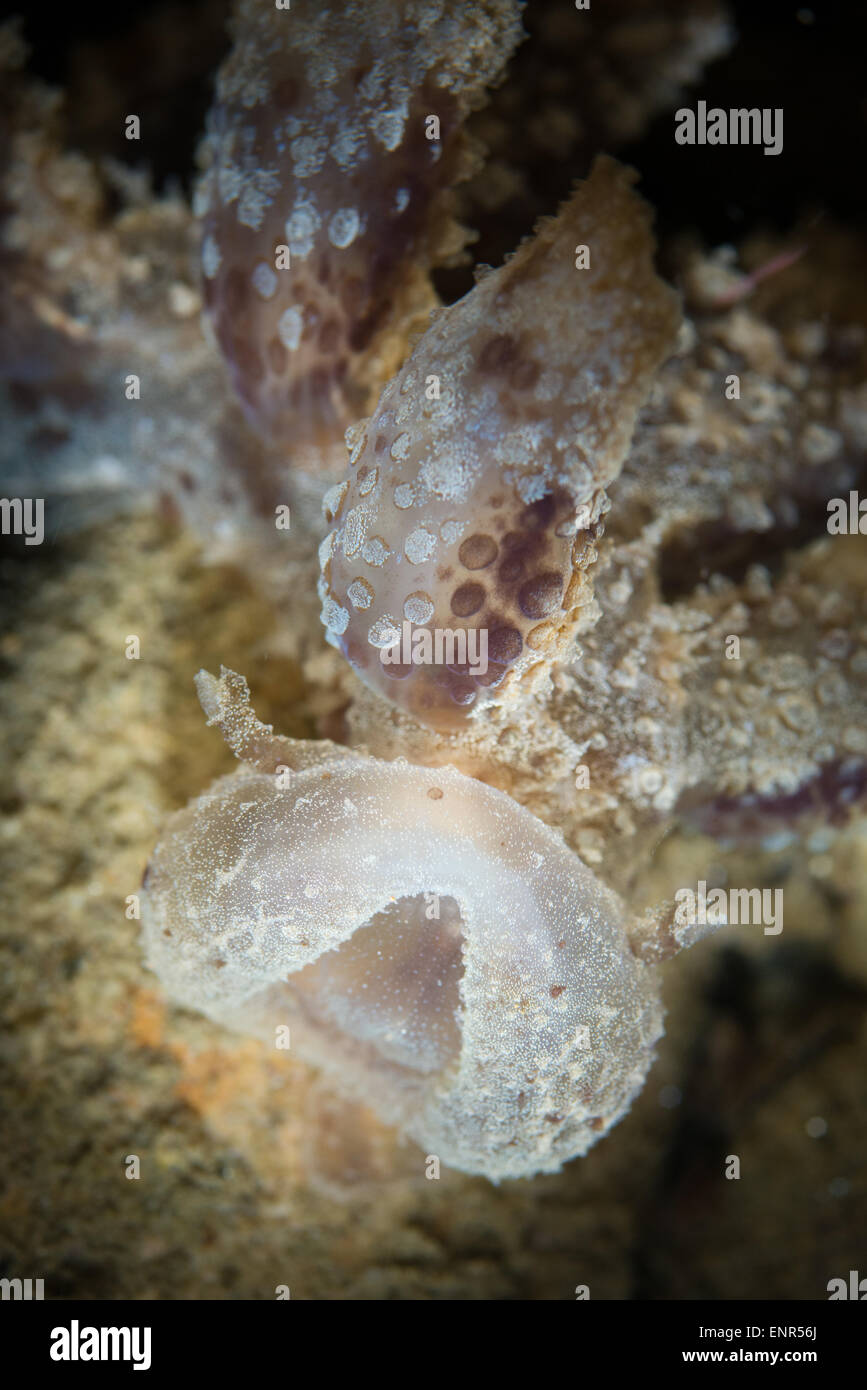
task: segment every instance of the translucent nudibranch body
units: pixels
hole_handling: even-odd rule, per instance
[[[486,0],[469,6],[454,0],[298,0],[281,9],[270,0],[240,0],[233,13],[234,47],[220,70],[200,161],[205,165],[195,204],[203,219],[202,258],[205,302],[235,387],[259,431],[298,447],[305,439],[339,437],[367,403],[367,387],[390,377],[405,353],[405,329],[435,303],[427,271],[459,250],[465,237],[453,218],[449,188],[473,169],[475,160],[460,126],[497,76],[522,35],[517,0]]]
[[[431,326],[382,395],[374,416],[351,429],[348,478],[326,496],[326,518],[335,524],[321,549],[323,622],[332,641],[369,685],[434,728],[458,727],[487,704],[500,701],[532,672],[545,670],[591,613],[592,587],[586,570],[595,557],[593,542],[607,499],[603,488],[616,476],[628,451],[633,425],[657,367],[673,346],[680,319],[676,295],[654,274],[649,209],[632,191],[633,172],[604,157],[556,218],[548,220],[500,270],[488,272],[462,301],[434,315]]]
[[[225,671],[222,681],[200,675],[202,701],[236,749],[251,760],[170,819],[145,878],[142,919],[147,960],[173,998],[220,1023],[275,1043],[275,1029],[289,1025],[293,1051],[327,1070],[337,1087],[362,1096],[388,1120],[450,1166],[496,1180],[555,1170],[590,1147],[623,1115],[642,1086],[662,1024],[655,972],[630,946],[624,905],[549,828],[506,795],[447,766],[432,769],[271,737],[247,710],[245,682]]]

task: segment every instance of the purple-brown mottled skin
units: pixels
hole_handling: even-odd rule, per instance
[[[235,388],[252,422],[264,435],[296,443],[339,436],[364,407],[371,383],[398,366],[407,328],[434,303],[426,271],[461,248],[462,234],[452,220],[449,188],[473,167],[462,125],[520,38],[519,7],[510,0],[444,6],[395,0],[318,5],[300,0],[284,11],[257,0],[243,0],[234,14],[235,45],[220,71],[201,161],[207,166],[196,199],[203,221],[204,300]]]
[[[426,5],[349,6],[325,20],[298,4],[291,14],[245,0],[236,10],[236,46],[221,73],[205,151],[203,188],[205,299],[234,382],[257,429],[288,449],[296,469],[333,471],[341,434],[389,377],[372,418],[349,429],[350,469],[325,500],[332,531],[321,548],[323,615],[331,640],[402,721],[355,690],[348,735],[386,752],[396,746],[421,759],[451,757],[560,823],[590,861],[620,834],[649,823],[651,839],[672,814],[732,834],[751,835],[823,811],[834,817],[862,798],[864,755],[858,744],[855,696],[864,663],[858,646],[845,673],[823,646],[823,619],[812,628],[815,578],[798,591],[806,621],[785,640],[806,652],[814,639],[819,681],[831,672],[844,692],[835,703],[821,697],[810,729],[790,710],[785,655],[759,609],[745,635],[751,660],[736,666],[718,657],[729,619],[709,595],[695,592],[691,571],[727,573],[760,537],[774,549],[814,532],[825,477],[836,492],[853,482],[862,411],[854,368],[833,396],[834,363],[792,354],[739,303],[699,328],[700,346],[666,366],[629,446],[637,409],[671,340],[670,325],[647,318],[648,294],[616,233],[635,213],[602,201],[594,234],[571,209],[432,324],[407,361],[407,336],[433,302],[427,271],[462,240],[450,217],[448,187],[470,167],[460,125],[519,37],[514,8]],[[489,666],[383,664],[382,635],[406,620],[419,627],[487,632]],[[744,403],[725,402],[713,384],[734,369],[744,373]],[[590,243],[593,270],[611,258],[599,285],[571,263],[576,244]],[[490,445],[483,468],[461,454],[487,430]],[[570,784],[577,760],[590,770],[592,787],[576,798]],[[619,293],[629,308],[617,336],[605,313]],[[459,33],[477,48],[458,72],[452,40]],[[279,244],[291,245],[291,269],[269,272]],[[505,716],[510,735],[502,755],[493,749]],[[426,140],[426,119],[437,114],[440,141]],[[822,603],[851,602],[819,587]],[[733,611],[750,595],[735,584]],[[433,376],[442,388],[435,400],[425,390]],[[771,393],[751,402],[751,382]],[[752,701],[745,718],[730,700]]]
[[[630,171],[603,158],[556,218],[544,223],[505,266],[484,276],[469,296],[438,315],[378,404],[374,417],[352,430],[348,479],[326,497],[326,518],[336,524],[322,548],[323,620],[332,639],[369,685],[434,729],[455,728],[545,670],[570,641],[592,597],[587,577],[608,485],[617,474],[629,445],[633,423],[656,368],[673,346],[680,317],[677,299],[654,273],[648,209],[632,191]],[[406,618],[417,632],[474,631],[487,637],[488,668],[475,674],[467,661],[389,665],[379,658],[393,626]],[[590,245],[590,267],[576,268],[575,243]]]

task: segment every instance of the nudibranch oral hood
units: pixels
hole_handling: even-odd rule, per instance
[[[225,670],[219,681],[203,672],[198,679],[201,702],[243,763],[171,819],[146,874],[141,911],[146,959],[173,998],[224,1025],[273,1043],[280,1029],[290,1028],[292,1050],[324,1069],[337,1088],[363,1097],[385,1118],[451,1167],[497,1180],[552,1171],[586,1150],[623,1116],[643,1084],[663,1023],[652,947],[623,904],[565,844],[561,836],[506,795],[449,767],[428,768],[275,736],[253,716],[244,679]],[[686,943],[655,933],[662,954]]]

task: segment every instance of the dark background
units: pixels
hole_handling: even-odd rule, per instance
[[[787,230],[801,213],[819,207],[843,220],[865,220],[864,178],[867,101],[863,78],[867,48],[867,5],[819,0],[811,7],[790,0],[738,0],[728,6],[740,36],[730,54],[713,64],[683,100],[692,107],[699,98],[721,107],[784,107],[784,150],[778,157],[765,156],[761,148],[675,146],[671,111],[659,115],[639,142],[617,149],[618,156],[640,168],[644,194],[656,208],[661,235],[696,227],[711,242],[733,240],[759,225]],[[142,141],[134,147],[136,157],[150,166],[158,188],[175,179],[189,188],[195,148],[209,103],[214,70],[228,46],[225,28],[229,0],[190,0],[185,4],[106,5],[104,0],[79,0],[74,4],[49,3],[24,13],[24,34],[32,48],[30,71],[68,90],[68,141],[89,153],[131,158],[116,108],[142,116]],[[541,205],[551,212],[583,169],[553,158],[536,160],[531,175]],[[570,10],[570,0],[530,0],[523,19],[530,38],[514,58],[509,81],[532,80],[533,37],[552,7]],[[593,0],[593,17],[619,9],[616,0]],[[21,6],[2,5],[3,17],[21,12]],[[479,246],[475,258],[486,260],[488,248]]]

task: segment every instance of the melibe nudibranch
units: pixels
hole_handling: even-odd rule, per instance
[[[638,410],[647,396],[655,370],[673,348],[681,317],[677,296],[654,272],[650,211],[631,189],[634,172],[603,156],[569,201],[498,270],[485,272],[465,299],[432,315],[430,327],[381,396],[375,414],[347,431],[348,475],[325,498],[326,518],[333,526],[320,548],[322,616],[330,640],[369,686],[435,729],[456,729],[535,683],[597,617],[588,573],[608,499],[604,488],[616,477],[627,454]],[[483,671],[464,660],[390,659],[406,621],[417,631],[485,633],[487,660]]]
[[[549,827],[507,795],[448,766],[431,768],[376,758],[326,742],[312,743],[276,736],[252,712],[244,678],[224,669],[219,680],[201,671],[196,684],[209,723],[218,726],[242,765],[170,819],[147,869],[142,892],[142,930],[146,960],[173,999],[225,1026],[271,1043],[289,1027],[293,1052],[324,1070],[334,1087],[364,1101],[446,1165],[496,1181],[551,1171],[586,1151],[628,1111],[653,1061],[663,1017],[656,963],[714,928],[678,925],[671,903],[639,920]]]

